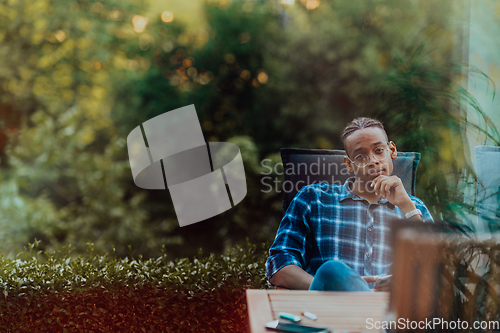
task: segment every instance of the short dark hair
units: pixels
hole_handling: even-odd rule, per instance
[[[345,150],[346,148],[345,142],[348,136],[349,136],[356,131],[359,130],[371,127],[376,127],[382,129],[387,137],[387,133],[385,131],[383,124],[379,121],[378,120],[366,117],[361,117],[353,120],[346,126],[341,137],[344,147]]]

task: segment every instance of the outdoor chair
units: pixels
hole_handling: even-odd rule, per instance
[[[390,321],[407,320],[414,322],[437,320],[437,326],[430,330],[419,328],[419,332],[452,332],[465,331],[458,328],[458,320],[465,321],[469,328],[473,328],[473,323],[477,322],[488,327],[481,326],[481,332],[500,330],[498,319],[500,307],[500,235],[472,236],[459,231],[454,225],[444,222],[426,223],[403,220],[395,220],[392,225],[394,254],[393,269],[393,276],[391,288],[389,309],[386,320]],[[415,328],[407,327],[397,332],[414,332]]]
[[[416,321],[425,320],[425,318],[440,318],[449,319],[453,294],[452,283],[445,283],[444,275],[449,273],[445,272],[445,267],[449,268],[451,264],[445,261],[449,258],[447,245],[453,239],[459,235],[453,228],[440,221],[433,223],[428,223],[403,220],[392,220],[391,225],[391,241],[393,249],[393,277],[391,287],[390,305],[387,320],[396,320],[400,318]]]
[[[500,164],[500,147],[494,146],[476,146],[475,151],[477,170],[477,178],[478,186],[476,206],[477,210],[479,231],[487,231],[496,232],[500,231],[500,226],[499,222],[500,216],[500,173],[497,171]]]
[[[345,150],[339,150],[307,149],[285,148],[281,148],[281,156],[284,170],[283,197],[283,210],[285,213],[290,203],[301,188],[306,185],[323,182],[330,184],[342,184],[350,177],[354,175],[348,171],[344,162]],[[394,165],[393,174],[401,178],[407,192],[412,195],[415,195],[415,183],[417,167],[420,160],[420,153],[412,152],[397,152],[397,158],[393,161]]]

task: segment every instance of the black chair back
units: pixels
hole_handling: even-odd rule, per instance
[[[285,213],[291,201],[301,188],[306,185],[323,182],[330,184],[342,184],[350,177],[354,175],[348,171],[343,161],[346,154],[344,150],[303,149],[289,148],[281,148],[281,156],[284,170],[283,199],[283,210]],[[415,195],[415,188],[416,172],[420,157],[420,153],[410,152],[398,152],[397,158],[393,161],[394,165],[394,169],[393,174],[401,178],[407,192],[412,195]]]

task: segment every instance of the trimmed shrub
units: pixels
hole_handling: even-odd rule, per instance
[[[245,288],[265,288],[269,287],[265,275],[266,245],[257,246],[248,243],[229,250],[226,255],[216,256],[212,254],[203,257],[201,249],[195,259],[186,258],[168,261],[165,252],[160,258],[143,260],[142,256],[120,259],[108,253],[95,255],[92,242],[88,244],[88,256],[70,257],[71,247],[48,254],[36,250],[39,242],[35,242],[15,259],[0,257],[0,287],[3,293],[0,297],[0,331],[5,332],[32,332],[47,331],[70,332],[241,332],[247,329]]]

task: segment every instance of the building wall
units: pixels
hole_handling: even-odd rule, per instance
[[[494,96],[495,92],[493,84],[480,75],[474,74],[470,74],[468,78],[468,90],[475,98],[484,111],[493,121],[498,128],[500,128],[500,96],[498,96],[500,85],[500,1],[496,0],[472,0],[470,3],[470,18],[468,52],[468,58],[470,66],[475,67],[489,76],[496,86],[496,96]],[[495,145],[483,135],[474,130],[468,129],[467,134],[472,161],[477,170],[479,171],[474,150],[474,147],[480,145]],[[499,177],[494,173],[490,173],[485,175],[479,175],[484,181],[484,186],[490,186],[496,182],[492,177]],[[488,231],[487,222],[484,218],[479,218],[477,227],[478,231]],[[469,120],[477,121],[477,118],[470,108],[468,114]],[[493,200],[492,204],[498,206],[496,195],[487,200]],[[500,174],[500,166],[498,166],[498,174]]]

